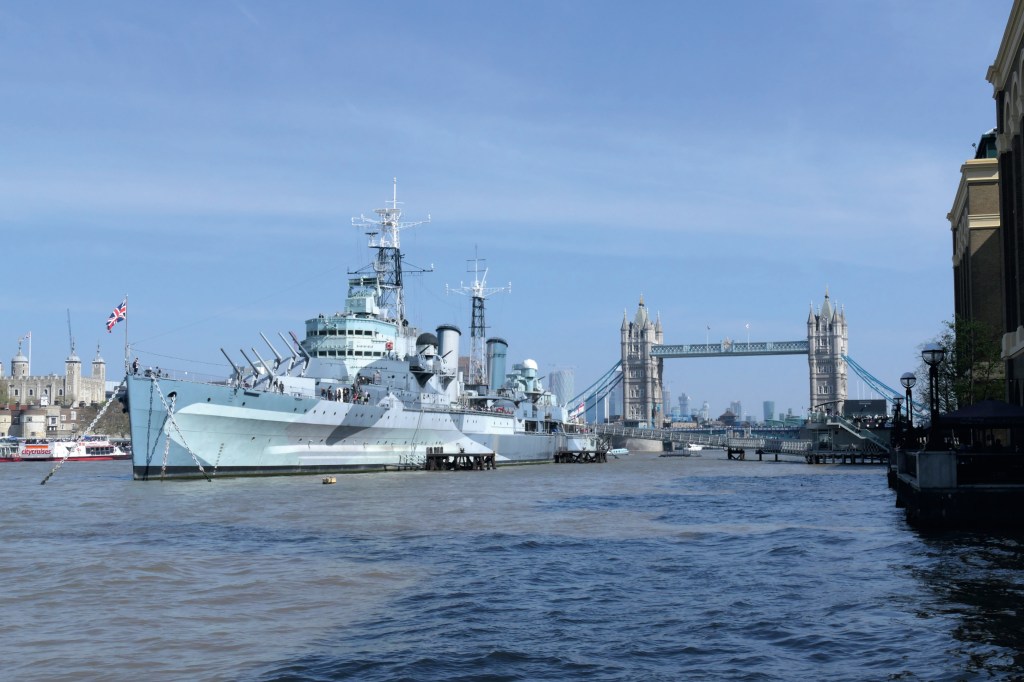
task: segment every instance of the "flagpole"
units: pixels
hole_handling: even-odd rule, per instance
[[[28,372],[28,376],[32,376],[31,368],[32,346],[32,336],[31,331],[28,334],[28,357],[29,363]]]
[[[129,355],[128,332],[128,325],[127,306],[128,296],[125,294],[125,335],[124,358],[124,369],[126,374],[128,373],[129,363]]]

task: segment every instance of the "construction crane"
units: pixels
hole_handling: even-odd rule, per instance
[[[70,353],[70,357],[75,355],[75,341],[72,332],[70,313],[70,309],[67,309],[67,322],[69,338]]]

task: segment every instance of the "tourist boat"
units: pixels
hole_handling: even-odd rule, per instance
[[[677,450],[672,450],[662,453],[659,457],[682,457],[699,456],[705,445],[693,443],[689,443]]]
[[[626,448],[613,448],[608,451],[608,455],[618,456],[622,456],[629,455],[630,451]]]
[[[113,441],[106,436],[87,436],[76,440],[28,439],[7,440],[0,448],[0,461],[102,461],[130,459],[131,455],[123,445]]]
[[[124,443],[115,442],[106,436],[86,436],[77,440],[63,440],[53,441],[53,460],[79,461],[97,461],[126,460],[131,458],[130,448]]]
[[[20,461],[20,456],[18,453],[18,444],[17,439],[11,438],[0,439],[0,463],[7,462]]]
[[[416,329],[405,317],[400,231],[413,225],[402,222],[396,193],[388,208],[376,209],[377,218],[353,218],[353,223],[367,232],[374,261],[351,276],[343,312],[319,315],[305,321],[305,337],[279,335],[285,354],[261,334],[272,357],[268,361],[254,348],[238,362],[221,348],[233,371],[225,380],[210,382],[167,376],[162,372],[131,373],[126,379],[133,457],[133,477],[138,480],[171,477],[359,472],[409,468],[489,468],[494,465],[552,462],[556,453],[597,451],[597,437],[571,419],[568,410],[542,386],[536,361],[526,359],[506,374],[503,355],[488,360],[490,375],[504,381],[468,386],[458,369],[460,330],[452,325],[440,325],[435,332]]]

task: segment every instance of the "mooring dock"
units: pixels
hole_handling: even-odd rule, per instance
[[[427,453],[424,468],[428,471],[482,470],[496,469],[495,452],[474,454],[462,453]]]
[[[607,462],[607,451],[602,450],[596,451],[562,451],[554,453],[554,463],[602,463]]]

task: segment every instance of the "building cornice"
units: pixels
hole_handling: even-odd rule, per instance
[[[1005,88],[1007,79],[1013,71],[1024,33],[1024,2],[1020,0],[1015,0],[994,62],[988,69],[985,79],[993,85],[993,97]]]
[[[993,181],[998,181],[998,160],[995,158],[984,158],[982,159],[972,159],[965,162],[961,167],[962,174],[971,182],[988,180]]]
[[[993,158],[967,160],[961,167],[961,177],[951,210],[947,215],[951,230],[955,230],[966,205],[969,186],[973,184],[993,183],[998,182],[998,160]],[[996,217],[998,225],[998,214]]]
[[[1002,340],[1002,360],[1012,360],[1024,353],[1024,326],[1018,326],[1015,331],[1004,333]]]
[[[997,229],[1001,226],[999,214],[978,214],[969,216],[968,221],[968,226],[970,230],[991,229]]]

